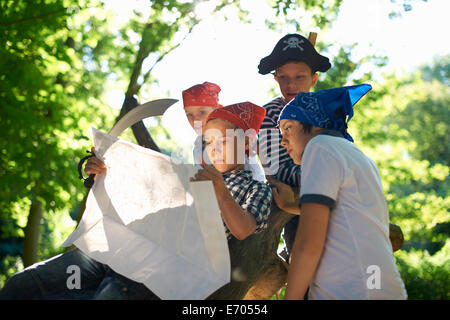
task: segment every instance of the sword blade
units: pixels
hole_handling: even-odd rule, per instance
[[[172,105],[178,101],[177,99],[157,99],[159,100],[150,101],[136,107],[124,115],[113,127],[109,132],[109,135],[117,137],[126,129],[136,123],[146,118],[154,116],[159,116],[163,115],[166,110]]]

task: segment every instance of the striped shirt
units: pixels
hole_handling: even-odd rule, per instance
[[[245,170],[236,170],[222,174],[226,187],[230,192],[234,200],[238,203],[241,208],[254,216],[257,224],[257,228],[255,232],[256,233],[260,232],[267,228],[267,221],[270,213],[272,198],[272,189],[266,184],[253,179],[251,171]],[[224,222],[227,239],[229,239],[233,236]]]
[[[288,154],[286,149],[281,145],[281,134],[277,124],[280,113],[286,103],[282,97],[278,97],[263,106],[266,110],[266,115],[259,131],[260,151],[260,158],[264,168],[266,175],[272,175],[282,182],[294,187],[300,187],[301,166],[295,164]]]

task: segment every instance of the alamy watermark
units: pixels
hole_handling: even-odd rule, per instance
[[[366,285],[369,290],[381,289],[381,268],[377,265],[369,265],[366,270],[366,273],[369,275],[366,281]],[[75,290],[73,289],[81,290],[81,271],[79,266],[75,265],[71,265],[67,267],[66,272],[69,275],[66,281],[66,285],[69,290]]]
[[[77,289],[81,289],[81,271],[79,266],[75,265],[71,265],[67,267],[66,272],[66,273],[71,275],[66,279],[66,285],[69,290]]]
[[[369,265],[366,270],[366,273],[369,274],[366,283],[367,288],[371,290],[376,289],[381,289],[381,270],[379,266],[377,265]]]

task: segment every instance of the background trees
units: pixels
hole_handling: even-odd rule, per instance
[[[108,114],[100,112],[101,104],[100,96],[107,73],[96,69],[99,62],[96,58],[88,59],[92,49],[92,43],[99,39],[102,27],[92,29],[88,40],[87,34],[89,26],[98,26],[99,20],[79,10],[76,2],[64,1],[38,1],[34,2],[20,1],[9,1],[0,3],[0,61],[1,78],[0,86],[2,130],[0,134],[1,180],[0,209],[1,229],[1,254],[3,271],[17,269],[17,257],[23,254],[23,265],[29,265],[39,257],[52,255],[60,250],[56,244],[64,234],[61,229],[65,220],[71,220],[69,213],[81,199],[81,189],[77,185],[77,178],[74,174],[75,164],[73,160],[79,156],[83,142],[87,139],[84,135],[89,124],[87,120],[93,114],[99,114],[92,123],[101,124],[108,120]],[[44,231],[41,243],[39,247],[40,231]],[[76,14],[79,24],[71,18]],[[79,11],[71,11],[72,6]]]
[[[150,1],[147,10],[138,10],[118,28],[112,25],[112,13],[102,1],[41,0],[37,1],[0,1],[0,175],[0,288],[9,276],[34,261],[46,259],[61,251],[60,244],[74,228],[86,192],[76,174],[76,163],[92,145],[86,134],[90,125],[108,130],[130,105],[133,97],[139,99],[143,90],[151,92],[157,80],[153,75],[154,67],[178,48],[201,21],[194,8],[200,1],[189,3],[182,1]],[[381,172],[392,221],[402,227],[406,241],[403,249],[394,253],[411,298],[449,298],[449,195],[449,90],[448,86],[449,56],[443,56],[407,75],[386,74],[381,81],[375,81],[371,69],[365,73],[358,72],[363,65],[381,66],[387,62],[385,57],[372,56],[357,60],[351,54],[354,47],[321,42],[322,37],[337,15],[342,1],[272,1],[274,19],[266,22],[271,29],[278,30],[287,20],[307,35],[296,16],[301,12],[312,12],[312,20],[322,29],[317,47],[332,58],[333,69],[321,76],[317,89],[339,86],[351,83],[370,82],[374,88],[361,104],[357,105],[349,130],[358,145],[377,162]],[[163,151],[169,153],[181,147],[170,138],[170,134],[156,118],[150,128],[151,136]],[[121,112],[108,107],[105,95],[111,83],[117,84],[124,95]],[[237,11],[242,21],[249,21],[249,14],[237,1],[218,1],[211,14],[221,13],[227,7]],[[400,7],[392,16],[398,16],[415,2],[395,1]],[[123,137],[132,141],[137,141],[130,130]],[[146,132],[143,123],[139,130]]]
[[[385,83],[376,86],[373,94],[374,100],[367,105],[361,105],[358,111],[359,115],[354,124],[357,128],[359,145],[374,158],[380,168],[384,188],[387,199],[392,222],[400,225],[405,235],[405,246],[395,255],[410,298],[415,299],[448,299],[450,286],[448,279],[449,267],[450,202],[449,191],[449,145],[448,136],[450,116],[448,106],[450,102],[450,90],[446,83],[445,70],[448,70],[448,56],[438,58],[430,65],[419,68],[416,73],[398,79],[393,75],[387,75]],[[431,77],[429,70],[435,70],[437,76]]]

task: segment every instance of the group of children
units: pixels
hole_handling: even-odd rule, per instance
[[[308,299],[406,299],[406,291],[396,267],[389,238],[389,217],[376,164],[357,148],[347,130],[347,123],[353,115],[353,105],[372,88],[368,85],[351,86],[309,93],[318,80],[318,72],[326,72],[331,66],[327,58],[319,54],[307,39],[297,34],[288,34],[277,43],[271,54],[261,60],[258,68],[261,74],[273,73],[282,95],[262,107],[249,102],[245,102],[224,106],[219,103],[220,86],[209,82],[193,86],[182,93],[185,113],[188,121],[198,136],[194,145],[194,162],[200,168],[191,181],[212,180],[228,239],[232,237],[242,240],[257,232],[263,232],[266,227],[273,199],[280,208],[295,215],[283,232],[290,264],[285,299],[303,299],[308,291]],[[99,293],[105,278],[115,273],[107,267],[89,258],[76,249],[57,258],[28,268],[12,277],[0,293],[0,298],[36,298],[50,296],[43,290],[51,285],[42,284],[42,274],[77,259],[83,260],[88,274],[95,274],[89,282]],[[151,296],[151,292],[142,285],[117,274],[116,278],[134,288],[135,295],[142,299]],[[86,174],[106,174],[106,168],[99,159],[90,158],[85,168]],[[375,288],[369,282],[373,265],[379,269],[380,285]],[[298,197],[293,191],[292,187],[301,189]],[[256,161],[258,154],[265,169]],[[99,294],[97,298],[110,297]]]

